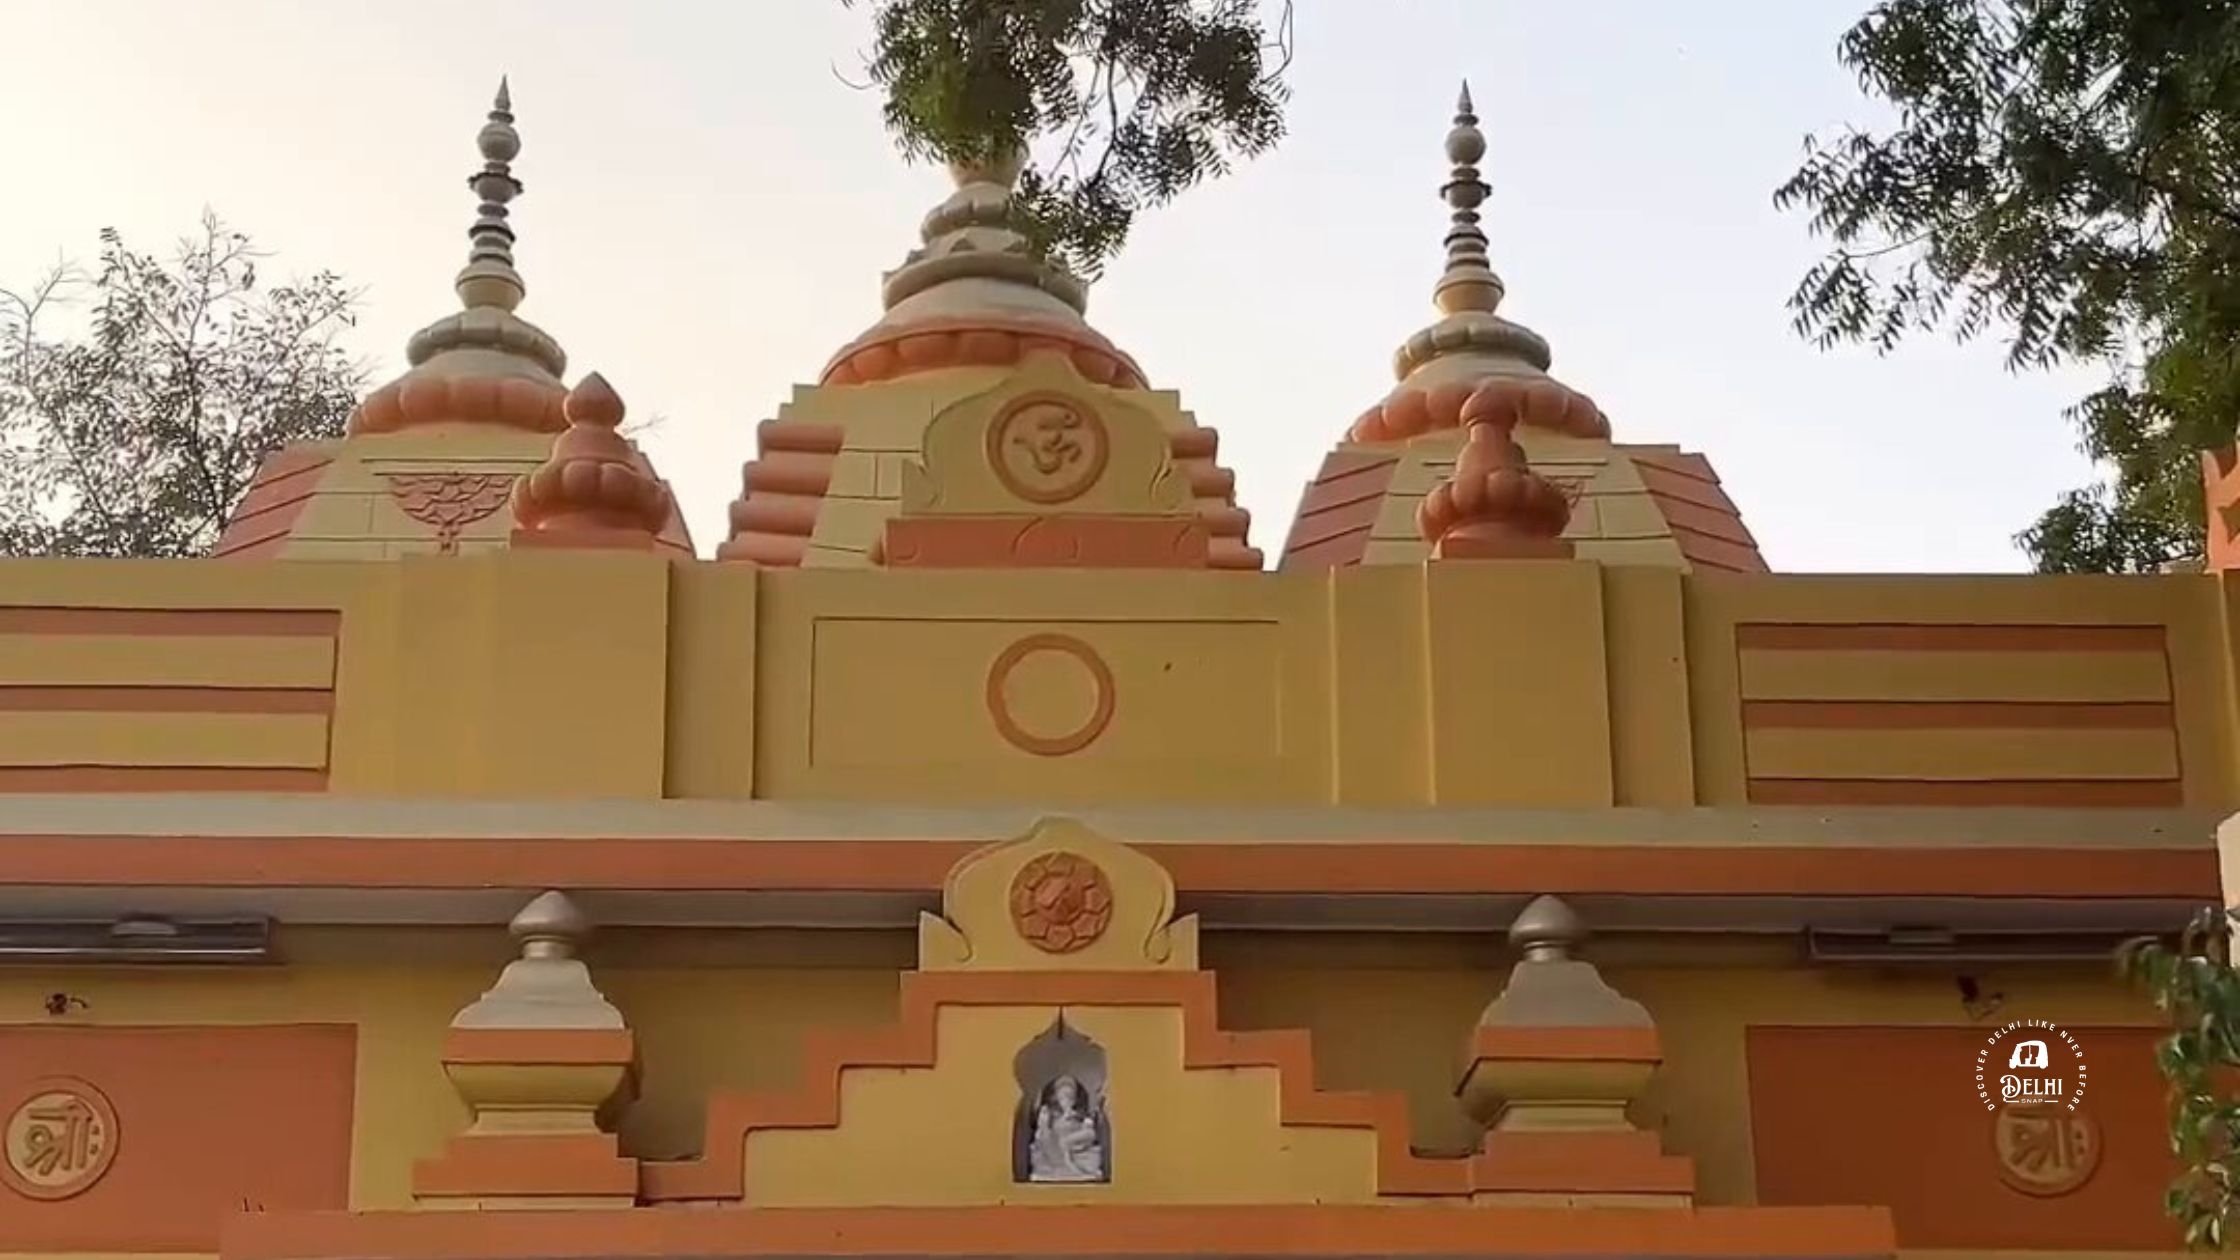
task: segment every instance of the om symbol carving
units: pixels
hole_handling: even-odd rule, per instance
[[[2031,1195],[2045,1197],[2064,1195],[2081,1187],[2095,1173],[2102,1153],[2098,1124],[2086,1113],[2073,1112],[2058,1104],[2011,1104],[2000,1111],[1995,1120],[1994,1142],[2002,1181],[2011,1188]]]
[[[114,1158],[119,1135],[116,1113],[106,1097],[91,1084],[74,1078],[58,1077],[33,1081],[0,1128],[0,1182],[21,1196],[39,1200],[62,1200],[86,1191],[104,1176]]]
[[[991,468],[1004,488],[1031,504],[1056,505],[1076,499],[1092,488],[1102,476],[1110,455],[1109,435],[1099,415],[1062,395],[1043,393],[1025,396],[1009,403],[988,427],[987,455]]]

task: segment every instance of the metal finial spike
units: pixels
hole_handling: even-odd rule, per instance
[[[502,74],[494,102],[494,111],[500,113],[510,113],[511,107],[509,76]],[[1465,98],[1467,101],[1467,86],[1465,86]]]
[[[482,168],[468,179],[468,186],[479,198],[476,217],[470,230],[469,262],[454,284],[465,307],[492,306],[511,311],[525,295],[525,285],[514,266],[512,247],[515,236],[508,222],[507,205],[524,190],[522,183],[512,175],[511,163],[520,151],[521,139],[513,124],[509,79],[503,75],[491,109],[477,137],[477,149],[484,160]]]
[[[1490,313],[1497,309],[1505,289],[1490,265],[1487,239],[1480,225],[1479,208],[1491,193],[1476,164],[1486,155],[1486,137],[1479,124],[1466,79],[1459,93],[1456,115],[1445,142],[1445,151],[1453,167],[1440,193],[1451,209],[1451,221],[1445,240],[1447,263],[1433,294],[1439,310],[1450,315],[1466,311]]]

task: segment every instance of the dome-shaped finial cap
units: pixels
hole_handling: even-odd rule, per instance
[[[626,413],[623,401],[601,373],[591,372],[566,395],[562,407],[569,426],[555,441],[550,458],[514,484],[514,511],[517,524],[532,532],[588,531],[611,536],[634,535],[651,545],[666,523],[674,505],[667,487],[643,469],[636,449],[617,431]]]
[[[1520,950],[1528,961],[1567,961],[1590,934],[1586,924],[1564,900],[1552,895],[1540,895],[1528,904],[1513,922],[1509,930],[1509,941]]]
[[[522,944],[522,957],[566,958],[573,956],[576,946],[590,931],[589,921],[567,895],[557,890],[548,890],[529,902],[509,923],[509,933]]]

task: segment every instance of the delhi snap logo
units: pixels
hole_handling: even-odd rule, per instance
[[[2018,1104],[2057,1107],[2074,1112],[2084,1099],[2087,1071],[2083,1049],[2071,1034],[2044,1020],[2018,1020],[2001,1028],[1985,1039],[1976,1056],[1975,1081],[1979,1099],[1990,1112]],[[2043,1036],[2017,1036],[2027,1032],[2042,1032]],[[1998,1069],[2003,1058],[2004,1072]]]

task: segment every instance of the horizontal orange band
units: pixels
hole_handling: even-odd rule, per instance
[[[35,712],[109,712],[274,713],[332,713],[333,693],[326,689],[205,686],[17,685],[0,687],[0,710]]]
[[[617,1139],[610,1133],[585,1134],[515,1134],[459,1137],[450,1140],[442,1157],[416,1162],[413,1180],[414,1194],[431,1197],[636,1197],[638,1162],[619,1155]]]
[[[1750,623],[1735,626],[1736,646],[1745,650],[1846,651],[1873,650],[1904,651],[2162,651],[2165,644],[2165,627],[2152,625],[1954,624],[1868,624]]]
[[[1470,1050],[1474,1058],[1495,1060],[1580,1061],[1655,1063],[1662,1061],[1660,1040],[1655,1027],[1580,1027],[1478,1026],[1471,1035]]]
[[[626,1065],[635,1060],[634,1035],[626,1029],[453,1028],[444,1035],[443,1058],[446,1063],[575,1066]]]
[[[2140,808],[2177,807],[2184,802],[2184,783],[2179,779],[2029,780],[1823,779],[1785,779],[1753,777],[1747,781],[1748,800],[1757,805],[1833,805],[1878,806]]]
[[[1447,1208],[1318,1205],[1289,1207],[1164,1207],[773,1209],[242,1214],[229,1222],[221,1260],[312,1260],[375,1255],[401,1260],[635,1260],[639,1257],[1203,1256],[1674,1257],[1788,1257],[1797,1260],[1876,1260],[1896,1254],[1893,1224],[1883,1209],[1847,1207],[1640,1209]]]
[[[328,610],[162,609],[140,608],[58,608],[14,606],[0,608],[0,634],[290,636],[334,636],[340,628],[340,613]]]
[[[1778,701],[1756,700],[1743,703],[1743,719],[1746,729],[1833,729],[1894,730],[1933,729],[2027,730],[2044,729],[2174,729],[2174,708],[2169,702],[1906,701]]]
[[[2158,849],[1555,845],[1404,843],[1164,843],[1144,846],[1187,893],[1398,894],[1822,895],[2213,899],[2220,888],[2216,853],[2205,841],[2200,847]],[[0,886],[299,887],[474,890],[523,887],[523,872],[535,871],[537,885],[583,890],[812,891],[937,892],[952,865],[980,846],[966,840],[749,840],[634,838],[89,836],[32,834],[0,837]]]
[[[1491,1135],[1485,1151],[1473,1160],[1471,1182],[1475,1193],[1531,1193],[1691,1195],[1695,1189],[1695,1169],[1690,1157],[1663,1154],[1656,1133],[1635,1131],[1604,1133],[1535,1132]]]
[[[74,766],[0,766],[0,793],[137,793],[222,792],[265,793],[324,792],[329,781],[326,769],[275,767],[112,766],[82,765]]]

